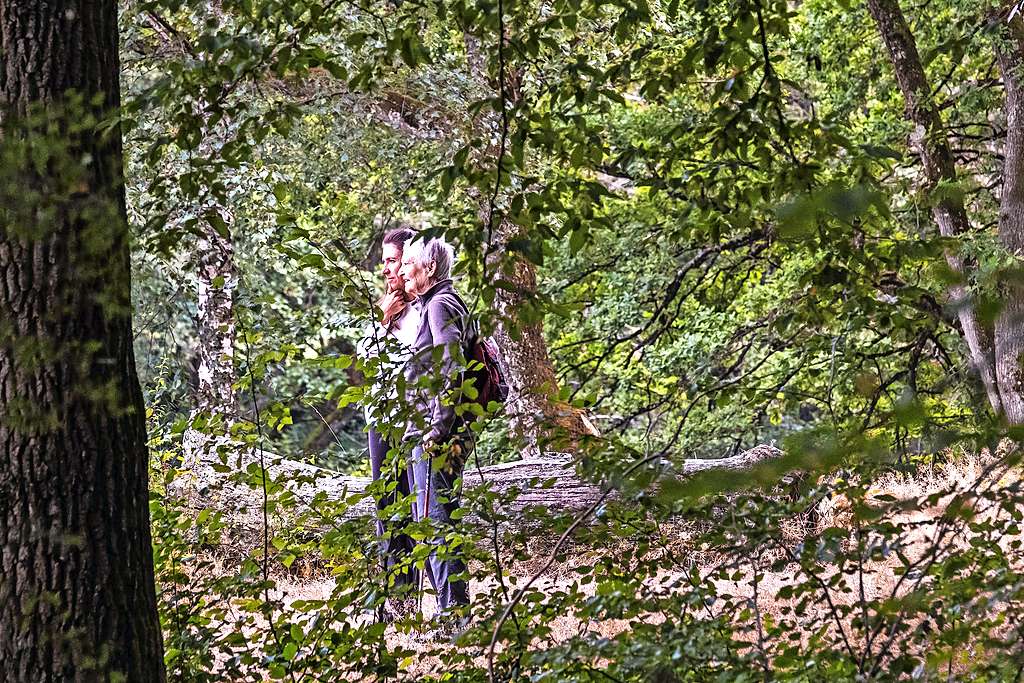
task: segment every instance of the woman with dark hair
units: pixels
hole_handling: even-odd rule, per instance
[[[403,456],[387,455],[402,441],[402,422],[394,409],[397,399],[395,388],[397,376],[409,356],[419,328],[419,312],[409,305],[411,297],[406,291],[404,280],[400,274],[405,246],[416,234],[408,226],[389,230],[383,237],[381,263],[386,292],[377,303],[382,316],[361,344],[362,357],[376,360],[376,376],[366,408],[369,459],[373,481],[377,482],[384,476],[385,493],[376,499],[378,511],[382,511],[412,492],[412,476]],[[409,556],[416,542],[403,531],[406,521],[384,521],[384,515],[377,514],[376,533],[380,543],[385,570],[389,572]],[[397,573],[393,579],[399,598],[390,600],[385,609],[385,617],[392,620],[416,609],[415,587],[418,583],[418,572],[410,565]]]

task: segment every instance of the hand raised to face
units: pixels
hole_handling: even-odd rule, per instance
[[[382,318],[385,325],[389,324],[391,320],[401,312],[405,305],[406,301],[406,292],[402,289],[392,289],[382,298],[378,304],[382,312]]]

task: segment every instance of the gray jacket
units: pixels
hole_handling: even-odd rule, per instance
[[[454,289],[450,278],[436,283],[422,295],[412,302],[411,306],[416,307],[420,315],[419,328],[411,348],[411,355],[405,366],[406,391],[417,415],[406,428],[404,439],[408,441],[425,441],[444,442],[460,426],[449,393],[460,383],[465,351],[470,335],[468,309]]]

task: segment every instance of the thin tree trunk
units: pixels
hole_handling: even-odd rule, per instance
[[[142,396],[134,365],[131,328],[129,248],[122,179],[121,132],[117,126],[99,130],[93,117],[107,117],[120,106],[116,0],[52,2],[0,0],[0,113],[2,124],[0,203],[0,681],[163,681],[165,677],[153,571],[147,488],[148,459]]]
[[[221,453],[237,446],[230,435],[230,426],[235,421],[237,404],[234,386],[235,377],[234,354],[235,337],[234,294],[238,281],[233,244],[229,235],[218,234],[208,225],[206,234],[198,240],[197,315],[198,359],[196,401],[193,417],[206,413],[212,421],[202,429],[187,429],[182,442],[185,469],[190,470],[217,462]]]
[[[583,412],[556,398],[559,388],[554,367],[548,351],[541,314],[527,314],[537,298],[537,276],[535,264],[509,248],[514,241],[523,238],[522,228],[505,217],[493,220],[490,198],[481,196],[479,215],[483,225],[494,224],[492,265],[503,265],[501,272],[494,274],[494,280],[504,280],[509,288],[497,288],[495,295],[498,323],[495,336],[504,358],[510,393],[505,409],[513,429],[525,444],[527,457],[537,457],[542,450],[575,450],[581,437],[600,435]],[[493,113],[482,113],[476,120],[477,134],[481,139],[493,141],[482,152],[487,162],[499,163],[501,118]],[[464,34],[467,61],[472,76],[492,90],[497,90],[488,74],[485,56],[476,37]],[[508,73],[503,91],[508,101],[504,106],[513,106],[520,96],[516,74]]]
[[[513,428],[525,442],[529,456],[535,457],[543,450],[574,450],[581,437],[599,435],[583,412],[556,398],[559,390],[554,368],[549,354],[540,315],[529,315],[528,311],[536,296],[536,266],[526,258],[516,255],[506,259],[507,267],[500,277],[512,287],[496,290],[495,303],[500,319],[495,336],[503,354],[510,386],[510,395],[505,409]],[[497,227],[495,237],[499,253],[507,252],[508,243],[520,236],[519,227],[504,219]]]
[[[1019,272],[1003,285],[1003,308],[996,322],[995,339],[995,355],[996,371],[1004,413],[1011,424],[1024,424],[1024,328],[1024,223],[1024,71],[1024,21],[1018,16],[1006,26],[1005,37],[1007,42],[996,49],[1005,87],[1007,130],[1004,152],[1005,159],[998,229],[1001,245],[1016,259]]]
[[[938,108],[931,96],[931,89],[914,40],[897,0],[868,0],[867,4],[885,44],[900,88],[904,97],[907,117],[915,127],[910,139],[921,158],[925,179],[923,188],[926,194],[935,190],[941,182],[955,182],[957,178],[954,161]],[[950,292],[970,354],[971,360],[983,383],[992,409],[1001,415],[1003,408],[996,377],[993,330],[979,316],[963,285],[955,285]],[[931,208],[941,236],[955,238],[970,232],[970,225],[962,199],[947,195],[937,199]],[[966,281],[971,271],[962,256],[951,248],[945,255],[950,269]]]
[[[234,384],[236,378],[234,358],[236,336],[235,295],[239,279],[234,257],[235,251],[229,224],[233,223],[230,212],[224,207],[225,196],[218,196],[212,191],[206,196],[195,197],[197,212],[203,216],[206,224],[197,244],[198,267],[197,272],[197,386],[193,416],[204,413],[212,419],[203,429],[187,429],[182,442],[185,469],[193,469],[202,464],[211,464],[220,460],[221,454],[238,447],[231,434],[231,426],[237,418],[237,400]],[[196,156],[201,159],[218,158],[223,143],[202,104],[196,103],[196,117],[201,122],[202,140]],[[198,52],[199,59],[211,59],[207,53]]]
[[[198,377],[197,406],[198,410],[223,415],[229,422],[236,409],[234,354],[235,335],[234,294],[238,280],[237,270],[234,261],[234,245],[229,235],[218,234],[212,231],[199,240],[198,297]]]
[[[226,203],[227,197],[215,191],[215,183],[207,193],[194,198],[206,222],[204,233],[198,240],[197,316],[198,320],[198,384],[195,409],[221,417],[227,425],[233,422],[236,412],[234,349],[236,328],[234,305],[234,295],[239,281],[230,226],[234,218]],[[197,123],[201,122],[202,139],[196,154],[198,159],[215,159],[220,157],[225,140],[219,134],[217,121],[211,121],[211,103],[196,102],[193,106]],[[222,11],[220,1],[208,3],[208,9],[212,16],[219,15]],[[200,60],[214,60],[214,55],[201,50],[196,53]],[[228,120],[220,119],[221,124],[228,124]]]

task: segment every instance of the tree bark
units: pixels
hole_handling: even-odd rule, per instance
[[[198,357],[196,403],[192,416],[208,415],[211,421],[202,429],[188,428],[182,442],[185,468],[194,468],[202,463],[211,464],[219,461],[221,451],[237,447],[230,435],[230,428],[236,417],[237,399],[234,387],[235,376],[234,355],[235,336],[234,293],[238,283],[238,274],[234,259],[234,245],[229,235],[220,235],[208,226],[207,233],[198,240],[197,305],[197,353]]]
[[[1019,15],[1005,25],[1005,42],[997,48],[997,55],[1004,82],[1007,133],[1004,145],[1004,169],[998,228],[1000,244],[1015,259],[1017,271],[1003,283],[1003,307],[996,322],[995,337],[995,355],[996,371],[1005,417],[1012,424],[1024,424],[1024,292],[1024,191],[1024,71],[1024,22]]]
[[[198,296],[198,384],[196,404],[198,410],[223,415],[229,422],[236,409],[234,354],[235,335],[234,294],[239,279],[234,260],[234,246],[230,236],[216,233],[212,229],[199,241]]]
[[[954,160],[937,105],[932,99],[930,86],[913,37],[897,0],[868,0],[867,4],[887,49],[906,107],[906,117],[916,126],[911,135],[911,145],[919,153],[924,171],[923,190],[929,195],[943,182],[955,182],[957,178]],[[993,328],[981,320],[963,285],[954,285],[950,292],[974,368],[980,376],[992,408],[998,415],[1004,411],[996,376]],[[969,232],[971,226],[961,198],[944,194],[932,204],[932,214],[942,236],[956,238]],[[962,256],[953,249],[948,249],[945,255],[950,269],[966,281],[971,271]]]
[[[559,390],[554,367],[549,355],[540,314],[532,320],[525,314],[537,294],[536,266],[518,254],[505,259],[508,265],[500,278],[510,285],[510,289],[499,288],[494,296],[499,319],[495,337],[502,351],[511,393],[504,409],[515,432],[523,439],[529,457],[535,457],[542,451],[550,448],[575,450],[579,440],[586,435],[600,436],[583,412],[556,398]],[[503,219],[495,232],[499,253],[507,253],[509,243],[520,236],[519,227]]]
[[[515,498],[502,504],[502,510],[515,520],[538,505],[553,513],[573,512],[585,509],[601,495],[601,488],[580,477],[572,461],[563,454],[548,453],[539,457],[477,468],[467,466],[463,476],[464,486],[470,489],[483,487],[487,491],[503,494],[514,488],[520,491]],[[300,503],[312,501],[317,494],[323,494],[330,500],[352,500],[353,496],[364,494],[371,481],[369,477],[343,475],[266,452],[268,478],[291,492]],[[207,489],[212,493],[217,508],[225,511],[236,527],[262,529],[260,490],[231,483],[212,469],[191,472],[196,478],[192,490]],[[676,477],[685,478],[707,470],[722,469],[741,471],[782,455],[780,449],[767,445],[761,445],[735,455],[718,459],[684,459],[673,473]],[[375,503],[369,495],[361,495],[358,500],[344,510],[341,517],[346,520],[375,513]],[[251,463],[259,461],[258,453],[243,453],[231,466],[243,470]],[[210,494],[196,500],[196,508],[210,507]],[[470,516],[470,521],[477,523],[481,521]]]
[[[583,411],[557,399],[559,388],[554,367],[548,352],[541,315],[524,315],[537,298],[537,273],[535,264],[509,247],[515,240],[523,238],[522,228],[503,216],[493,217],[490,197],[480,196],[480,220],[485,226],[494,224],[492,265],[504,267],[493,275],[494,280],[503,280],[509,287],[496,289],[495,299],[498,321],[495,338],[503,354],[510,393],[505,410],[513,430],[524,442],[526,457],[538,457],[543,450],[575,450],[583,436],[601,436]],[[507,69],[504,88],[498,88],[492,83],[479,39],[469,34],[464,34],[469,73],[489,90],[502,90],[501,95],[508,100],[503,106],[514,106],[520,97],[518,75]],[[486,110],[474,122],[479,139],[492,141],[484,149],[480,160],[501,165],[501,121],[498,115]]]
[[[117,111],[120,103],[116,0],[51,2],[0,0],[0,116],[2,120],[0,203],[0,681],[165,680],[149,526],[145,412],[132,349],[129,250],[123,183],[120,127],[96,125]]]

